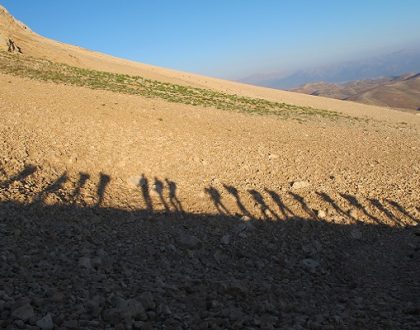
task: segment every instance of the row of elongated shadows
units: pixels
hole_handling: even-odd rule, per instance
[[[229,216],[233,215],[246,216],[253,218],[257,218],[281,220],[297,216],[295,212],[285,204],[281,196],[276,191],[264,188],[264,192],[272,203],[267,203],[263,194],[253,189],[247,191],[259,211],[259,215],[254,215],[245,205],[241,198],[240,193],[234,186],[223,184],[223,188],[234,200],[239,212],[232,213],[222,200],[222,194],[217,188],[210,186],[203,189],[215,207],[218,213]],[[151,182],[143,173],[137,182],[144,204],[145,210],[149,212],[156,212],[151,194],[152,189],[156,194],[165,212],[176,213],[184,213],[184,209],[180,200],[177,195],[177,183],[166,178],[162,181],[156,177]],[[404,218],[414,225],[420,222],[398,202],[388,199],[383,202],[375,198],[370,198],[366,200],[374,209],[396,225],[405,226]],[[0,193],[16,182],[22,182],[37,171],[37,167],[29,164],[23,170],[0,183]],[[378,224],[383,222],[371,212],[353,195],[340,193],[341,198],[354,208],[359,210],[365,217]],[[34,201],[36,203],[42,203],[48,194],[59,192],[63,187],[64,183],[69,179],[67,173],[63,173],[60,177],[50,184],[38,194]],[[320,199],[342,216],[352,220],[356,223],[360,221],[351,213],[345,210],[332,198],[324,192],[316,192]],[[101,173],[96,192],[96,207],[100,207],[103,203],[107,187],[112,179],[109,175]],[[303,197],[293,192],[288,192],[289,196],[296,201],[305,214],[311,218],[315,219],[319,216],[307,203]],[[79,179],[70,197],[74,199],[80,195],[82,189],[90,178],[89,174],[79,172]],[[275,205],[274,209],[268,204]]]

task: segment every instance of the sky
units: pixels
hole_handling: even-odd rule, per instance
[[[415,43],[420,44],[420,0],[414,0],[211,0],[0,0],[1,4],[13,15],[39,34],[57,40],[120,57],[154,65],[229,79],[237,79],[258,73],[287,72],[296,69],[368,56],[405,48]]]

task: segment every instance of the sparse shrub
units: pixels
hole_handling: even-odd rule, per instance
[[[106,72],[74,67],[64,64],[52,62],[48,60],[34,58],[26,56],[18,56],[0,50],[0,72],[33,79],[73,85],[128,94],[139,95],[150,98],[160,98],[170,102],[195,106],[210,107],[225,110],[265,115],[269,114],[278,116],[284,119],[293,119],[301,121],[309,119],[323,118],[334,120],[339,118],[356,119],[336,112],[270,101],[258,98],[245,97],[212,90],[167,83],[136,76]]]

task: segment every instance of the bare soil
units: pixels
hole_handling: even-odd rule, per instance
[[[419,137],[415,124],[320,119],[303,123],[276,117],[236,113],[166,102],[161,100],[35,81],[1,74],[0,175],[1,255],[1,272],[0,303],[3,327],[35,327],[49,315],[57,328],[228,328],[291,328],[295,329],[416,328],[419,324],[418,314],[419,240]],[[19,309],[29,305],[33,310],[28,319],[19,316]]]

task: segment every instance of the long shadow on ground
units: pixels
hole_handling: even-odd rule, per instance
[[[3,200],[0,205],[0,327],[7,328],[24,324],[34,325],[49,312],[56,326],[71,328],[102,329],[110,325],[125,328],[220,329],[277,329],[281,328],[306,329],[381,329],[416,328],[419,321],[419,238],[415,228],[393,228],[379,224],[336,225],[317,219],[292,216],[282,221],[242,220],[238,217],[229,215],[220,203],[220,195],[210,188],[207,192],[219,201],[220,215],[192,214],[183,211],[174,192],[171,197],[178,206],[161,212],[154,210],[149,199],[144,210],[126,211],[101,206],[109,176],[101,176],[98,194],[100,202],[93,206],[59,205],[47,206],[43,201],[43,195],[29,204]],[[62,176],[47,189],[51,193],[64,180]],[[3,188],[17,180],[17,176],[3,184]],[[90,176],[84,174],[76,189]],[[21,307],[30,311],[22,317]],[[142,189],[151,183],[142,180]],[[154,184],[159,193],[163,186]],[[255,199],[261,199],[259,194],[253,192]],[[279,204],[279,197],[271,191]],[[235,196],[237,191],[230,187]]]

